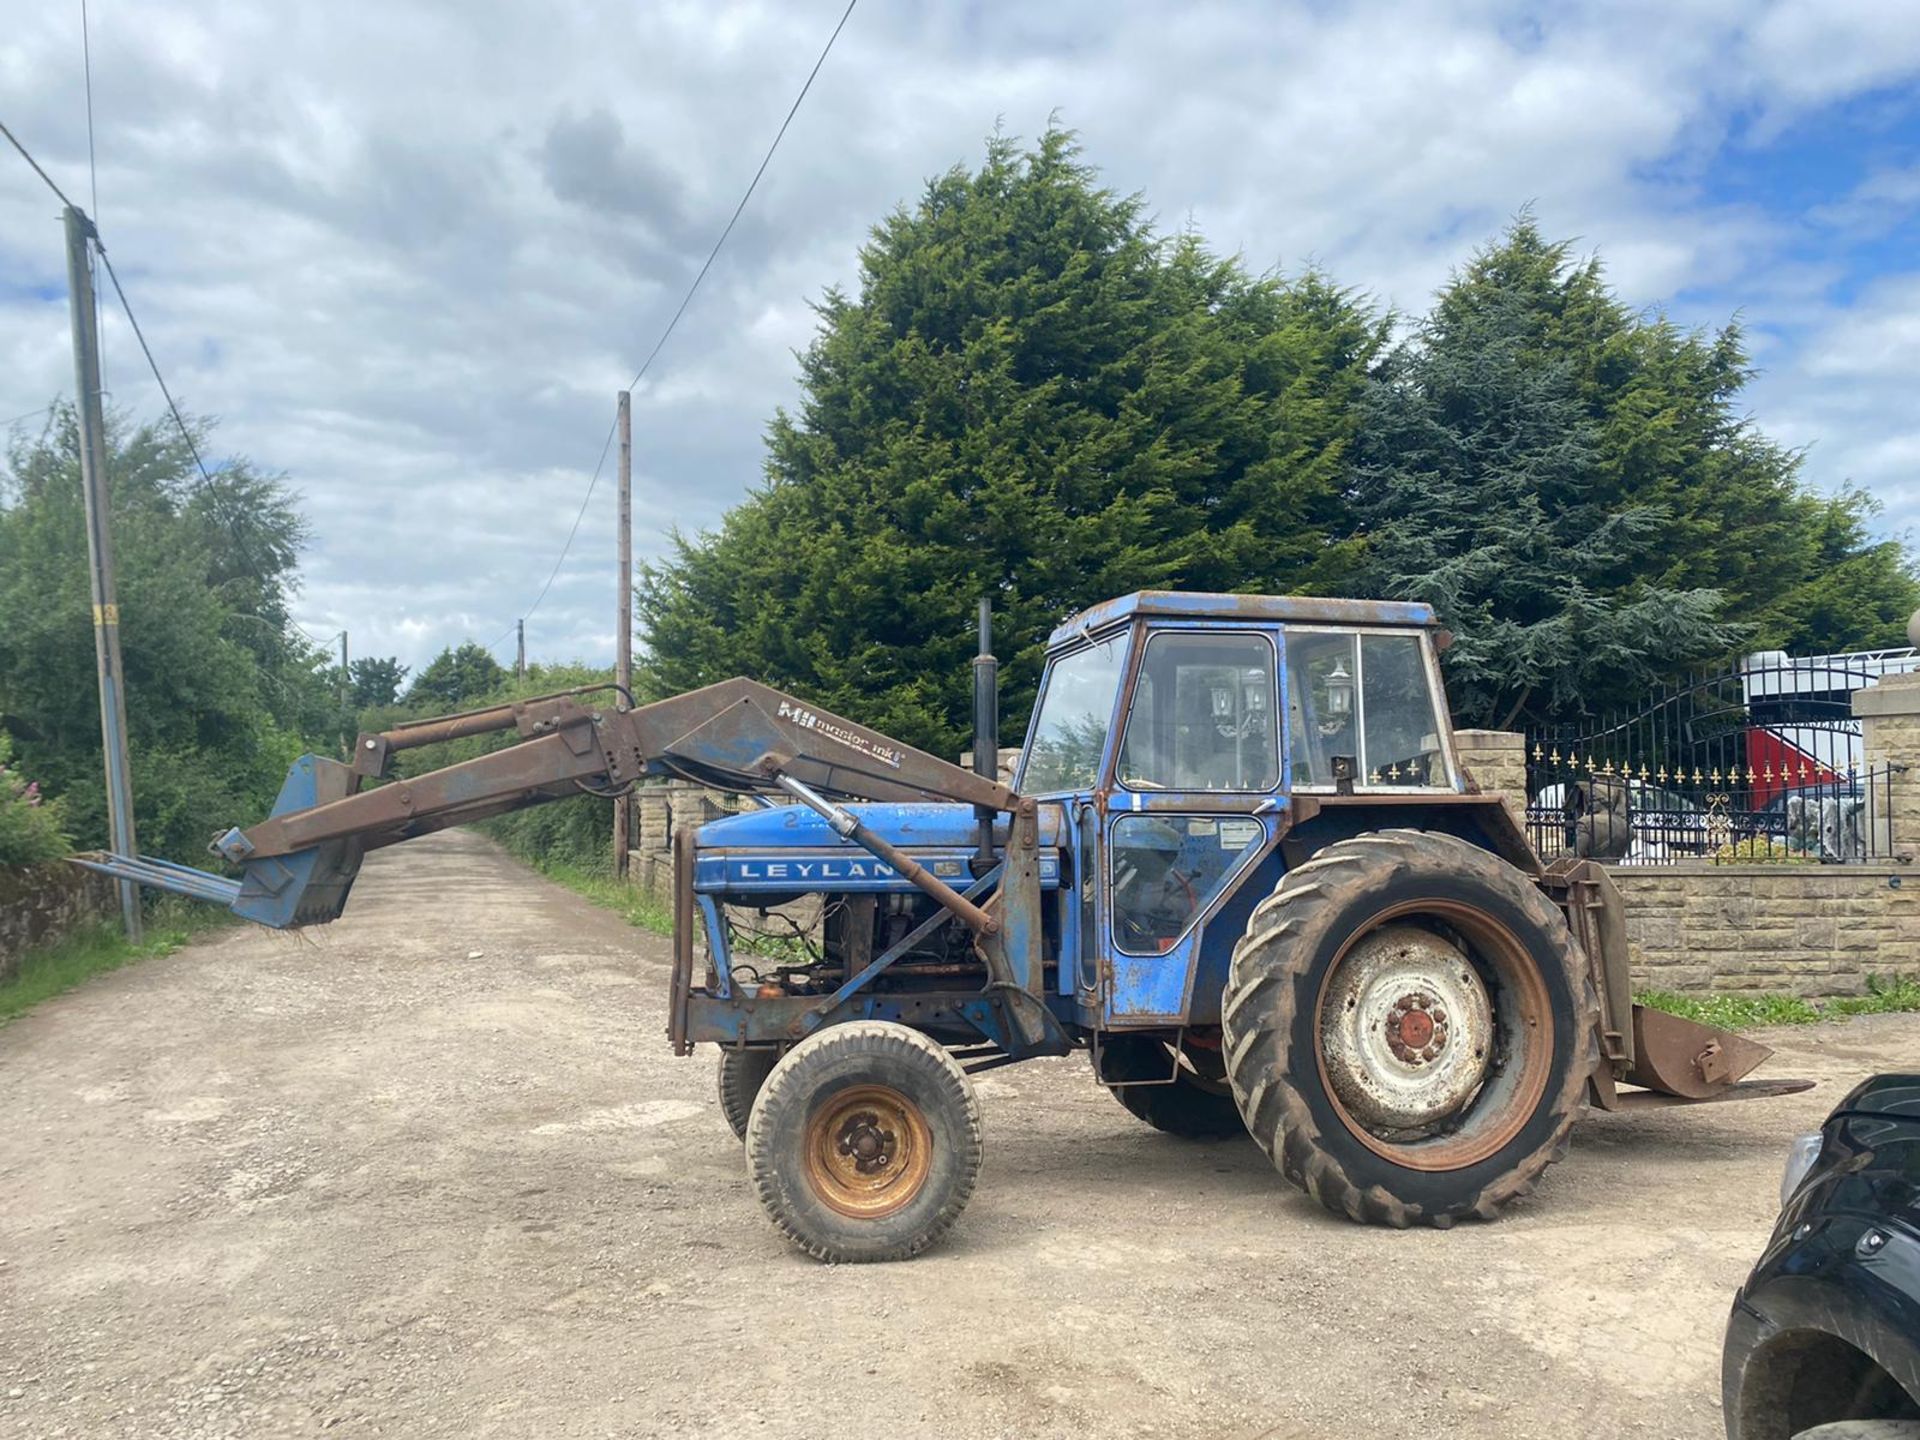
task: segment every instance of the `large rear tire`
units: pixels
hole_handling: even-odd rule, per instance
[[[746,1140],[748,1168],[763,1205],[783,1234],[816,1259],[838,1263],[901,1260],[918,1254],[939,1239],[958,1218],[974,1188],[983,1154],[978,1101],[966,1073],[941,1046],[916,1030],[892,1022],[856,1021],[830,1027],[793,1047],[772,1070],[752,1109]]]
[[[1232,958],[1223,1011],[1228,1076],[1248,1130],[1286,1176],[1330,1209],[1366,1223],[1446,1227],[1463,1218],[1487,1219],[1530,1190],[1546,1167],[1563,1155],[1597,1060],[1597,999],[1585,963],[1558,909],[1525,874],[1465,840],[1429,832],[1393,829],[1333,843],[1287,874],[1253,914]]]
[[[736,1138],[744,1141],[754,1100],[782,1054],[777,1049],[757,1048],[753,1049],[723,1049],[717,1073],[718,1096],[723,1115]]]
[[[1130,1113],[1158,1131],[1188,1139],[1221,1139],[1242,1137],[1247,1133],[1223,1072],[1218,1072],[1218,1056],[1207,1066],[1205,1056],[1176,1050],[1157,1035],[1122,1034],[1105,1036],[1096,1052],[1098,1078]]]

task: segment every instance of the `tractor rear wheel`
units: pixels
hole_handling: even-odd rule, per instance
[[[1247,1128],[1283,1173],[1329,1208],[1361,1222],[1444,1227],[1466,1217],[1487,1219],[1531,1189],[1546,1166],[1563,1156],[1597,1058],[1597,998],[1586,965],[1559,910],[1527,876],[1485,850],[1450,835],[1391,829],[1333,843],[1287,874],[1254,912],[1232,958],[1223,1011],[1228,1076]]]
[[[1217,1052],[1176,1049],[1159,1035],[1123,1034],[1105,1036],[1094,1054],[1099,1079],[1131,1114],[1159,1131],[1189,1139],[1221,1139],[1245,1136],[1246,1132]]]
[[[773,1068],[753,1105],[746,1138],[748,1167],[760,1199],[775,1223],[795,1244],[817,1259],[838,1263],[900,1260],[916,1255],[939,1239],[958,1218],[974,1188],[982,1158],[980,1112],[970,1079],[944,1048],[918,1031],[892,1022],[856,1021],[829,1027],[794,1046]]]
[[[717,1073],[717,1089],[722,1113],[737,1139],[744,1141],[753,1104],[759,1092],[782,1054],[776,1049],[756,1048],[752,1049],[723,1049]]]

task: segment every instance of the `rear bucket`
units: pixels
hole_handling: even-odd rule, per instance
[[[1773,1054],[1770,1048],[1735,1034],[1635,1004],[1632,1011],[1634,1062],[1623,1077],[1625,1083],[1684,1099],[1702,1101],[1718,1098]]]

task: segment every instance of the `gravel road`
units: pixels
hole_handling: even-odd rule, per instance
[[[677,1061],[663,1041],[666,945],[534,876],[479,837],[452,832],[370,858],[347,919],[309,936],[226,929],[171,956],[101,978],[0,1030],[0,1436],[1037,1436],[1378,1437],[1383,1435],[1716,1437],[1718,1343],[1729,1297],[1765,1239],[1786,1144],[1864,1073],[1920,1062],[1912,1016],[1777,1032],[1771,1073],[1817,1076],[1818,1091],[1780,1101],[1589,1121],[1533,1198],[1503,1222],[1442,1233],[1365,1231],[1323,1213],[1280,1180],[1249,1142],[1192,1145],[1145,1130],[1091,1081],[1084,1059],[1037,1062],[981,1077],[989,1159],[969,1212],[939,1250],[904,1266],[823,1268],[788,1250],[759,1211],[714,1100],[712,1052]]]

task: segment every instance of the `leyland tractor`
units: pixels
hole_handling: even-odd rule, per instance
[[[998,774],[997,686],[984,605],[975,675],[975,765],[965,769],[744,677],[648,704],[583,705],[591,687],[360,735],[350,762],[308,755],[296,763],[269,818],[212,844],[238,876],[106,853],[83,858],[94,870],[219,903],[265,926],[298,927],[338,917],[366,851],[511,810],[670,776],[761,798],[764,807],[679,830],[673,853],[674,936],[666,1034],[677,1054],[717,1046],[719,1098],[763,1207],[792,1242],[828,1262],[905,1259],[933,1244],[961,1215],[982,1162],[981,1115],[970,1075],[1021,1060],[1085,1051],[1097,1078],[1134,1117],[1175,1137],[1251,1137],[1289,1181],[1351,1220],[1402,1227],[1490,1218],[1533,1186],[1589,1105],[1607,1110],[1783,1093],[1806,1083],[1744,1081],[1766,1048],[1632,1004],[1622,901],[1603,868],[1571,855],[1544,864],[1501,796],[1482,793],[1456,752],[1437,661],[1449,638],[1424,604],[1142,591],[1074,615],[1052,634],[1037,702],[1009,785]],[[509,730],[518,742],[426,774],[388,778],[399,751],[460,737]],[[780,947],[755,939],[777,914],[795,933]]]

